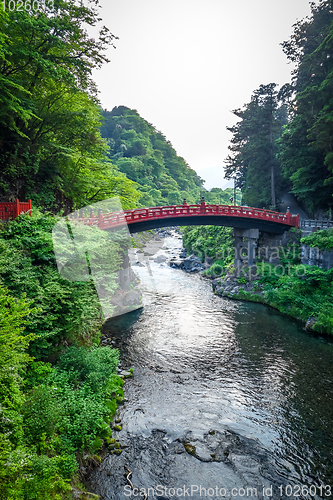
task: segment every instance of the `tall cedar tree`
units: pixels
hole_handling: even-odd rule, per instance
[[[333,4],[332,0],[321,1],[318,5],[311,4],[312,16],[298,22],[294,25],[294,31],[289,41],[282,43],[283,49],[289,60],[296,65],[293,75],[293,82],[294,98],[292,102],[290,120],[280,141],[280,151],[279,156],[285,177],[290,180],[293,193],[301,200],[305,202],[310,211],[315,214],[317,209],[328,209],[333,202],[333,78]]]
[[[287,121],[287,113],[284,96],[287,90],[285,85],[278,93],[276,84],[272,83],[267,85],[262,85],[253,93],[250,103],[246,104],[244,108],[232,111],[240,120],[235,126],[226,128],[233,134],[229,148],[231,153],[226,160],[226,179],[235,178],[237,186],[242,189],[243,197],[243,203],[251,206],[275,208],[282,185],[280,165],[276,158],[276,139],[280,136],[282,125]]]

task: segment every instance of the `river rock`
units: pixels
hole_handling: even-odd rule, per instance
[[[176,269],[182,269],[183,267],[183,261],[175,258],[176,259],[171,259],[169,263],[169,266]]]
[[[164,254],[160,254],[159,256],[158,254],[154,260],[154,262],[159,263],[165,262],[167,260],[167,256]]]
[[[198,272],[204,270],[204,266],[201,262],[200,258],[196,257],[193,253],[190,256],[183,260],[183,269],[187,272]]]
[[[133,265],[140,267],[145,267],[144,263],[139,261],[136,261]]]
[[[205,255],[205,259],[204,264],[206,269],[207,269],[213,265],[214,261],[214,259],[210,257],[206,256]]]
[[[308,318],[305,325],[305,329],[308,331],[313,331],[313,328],[316,323],[318,319],[319,318],[313,317],[309,317],[311,318]]]

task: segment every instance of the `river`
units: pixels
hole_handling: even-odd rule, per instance
[[[124,475],[125,464],[132,472],[131,480],[135,488],[144,488],[151,498],[163,499],[180,497],[205,498],[333,498],[333,341],[306,333],[299,324],[263,305],[230,300],[214,296],[210,280],[150,261],[150,267],[136,267],[144,292],[144,308],[107,322],[105,331],[114,337],[116,345],[120,350],[123,367],[134,367],[134,377],[125,383],[126,402],[118,411],[123,430],[114,433],[124,448],[121,455],[108,455],[90,477],[89,488],[105,500],[129,498],[131,490]],[[181,245],[181,238],[174,237],[165,239],[164,247],[177,252]]]

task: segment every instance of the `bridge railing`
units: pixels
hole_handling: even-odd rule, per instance
[[[28,202],[21,202],[17,199],[16,198],[15,202],[1,202],[0,205],[0,219],[6,221],[7,221],[11,219],[15,219],[19,214],[24,213],[30,211],[30,215],[32,207],[31,204],[31,200],[28,200]]]
[[[326,228],[330,228],[333,227],[333,221],[327,220],[301,220],[300,223],[300,228],[302,229],[311,228],[313,227],[322,229]]]
[[[128,210],[121,212],[116,212],[96,215],[92,214],[84,219],[85,224],[92,226],[97,225],[103,229],[129,224],[135,223],[139,221],[155,219],[165,219],[185,216],[189,217],[193,216],[216,215],[254,219],[279,223],[294,227],[299,227],[299,216],[293,216],[290,212],[282,213],[269,210],[250,207],[223,205],[207,205],[203,202],[199,205],[189,205],[185,204],[181,205],[153,207]],[[82,218],[83,214],[78,213],[75,217],[80,221]]]

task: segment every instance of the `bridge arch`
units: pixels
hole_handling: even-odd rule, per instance
[[[182,226],[191,225],[207,225],[226,226],[243,229],[255,229],[266,232],[281,234],[292,227],[299,228],[299,216],[292,215],[290,212],[284,213],[250,207],[222,205],[209,205],[202,199],[200,205],[188,205],[185,201],[182,205],[142,208],[118,212],[93,214],[87,218],[82,217],[83,214],[77,213],[75,218],[91,226],[97,225],[101,230],[110,230],[115,229],[127,224],[130,233],[134,233],[151,229],[178,225]]]

